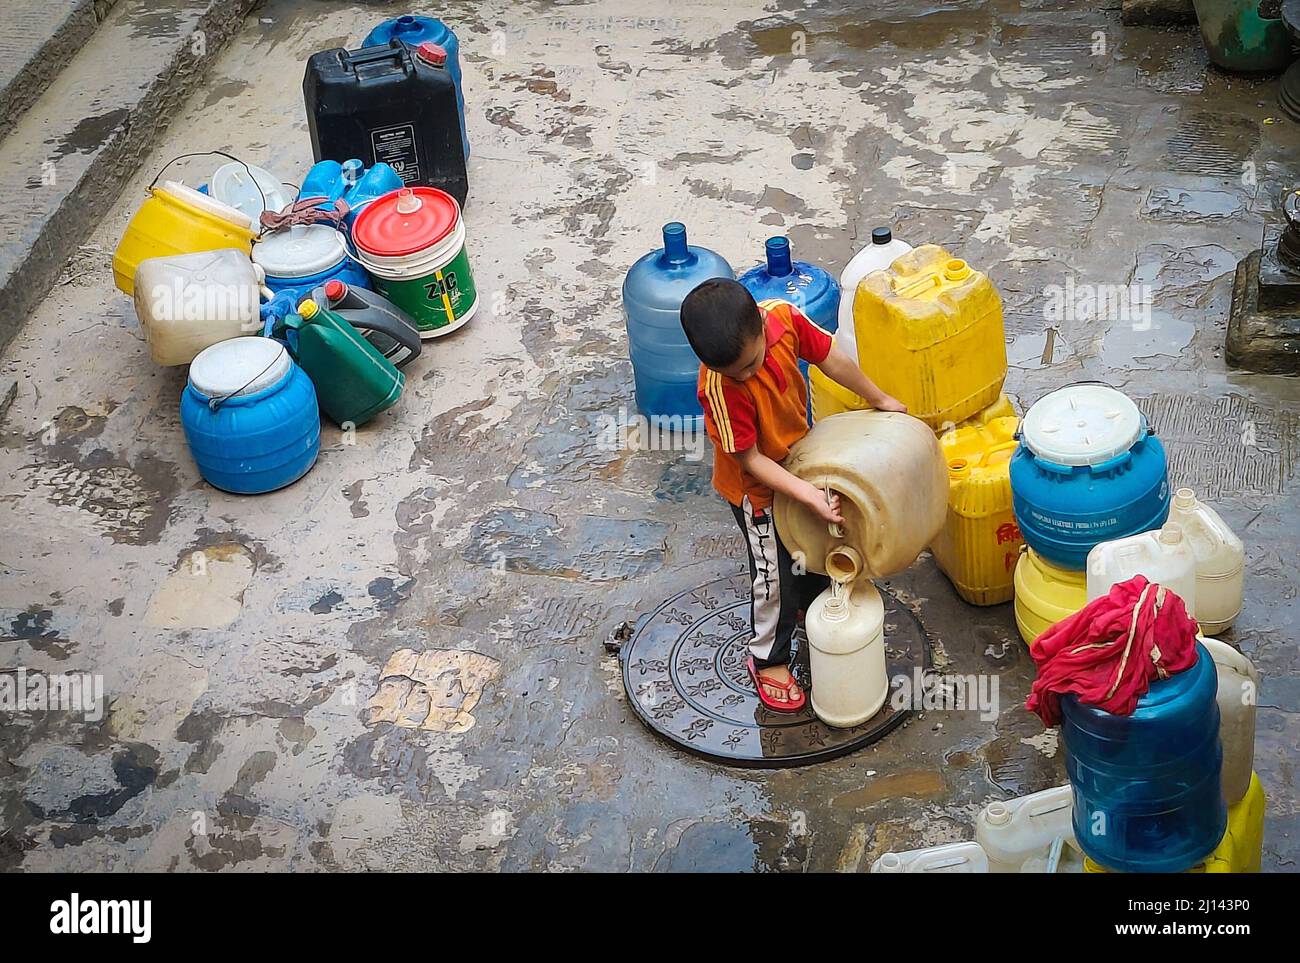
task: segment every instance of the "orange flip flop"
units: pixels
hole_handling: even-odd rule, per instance
[[[792,713],[800,711],[806,703],[806,696],[792,676],[786,683],[782,683],[760,678],[752,655],[747,659],[747,667],[759,698],[763,705],[775,712]],[[783,689],[787,698],[777,698],[770,696],[764,689],[765,685]],[[791,689],[799,689],[798,699],[793,699],[789,697]]]

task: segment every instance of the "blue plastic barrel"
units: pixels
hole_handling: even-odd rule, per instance
[[[361,47],[382,46],[395,38],[414,48],[426,41],[442,46],[447,51],[447,66],[455,83],[465,157],[469,157],[470,147],[465,125],[465,111],[461,70],[459,60],[459,42],[454,32],[439,19],[425,16],[405,15],[384,21],[371,30],[362,42]]]
[[[1131,716],[1118,716],[1079,702],[1074,695],[1062,696],[1061,738],[1066,751],[1066,770],[1074,791],[1073,828],[1082,852],[1107,869],[1125,872],[1182,872],[1198,864],[1218,846],[1227,828],[1227,810],[1221,787],[1222,748],[1220,743],[1216,669],[1209,653],[1197,643],[1198,659],[1194,667],[1151,685]]]
[[[1020,441],[1009,465],[1015,519],[1028,546],[1052,563],[1073,570],[1084,570],[1088,553],[1097,544],[1161,527],[1167,518],[1170,498],[1166,451],[1132,401],[1110,386],[1082,382],[1050,393],[1029,409],[1021,426]]]
[[[840,290],[837,280],[823,269],[807,262],[793,260],[790,243],[786,237],[772,237],[765,242],[766,261],[742,274],[737,280],[751,292],[757,302],[774,298],[792,303],[814,322],[829,333],[834,333],[838,325]],[[808,376],[808,363],[801,360],[799,366],[806,383]],[[809,425],[812,421],[811,395],[809,391]]]
[[[630,268],[623,284],[622,293],[638,410],[645,416],[679,417],[684,431],[701,429],[703,416],[697,396],[699,363],[681,325],[680,308],[685,296],[700,283],[711,278],[734,278],[733,270],[725,259],[707,248],[688,245],[685,225],[675,221],[663,227],[664,247],[647,253]]]
[[[216,488],[239,494],[255,494],[277,490],[297,480],[313,466],[319,452],[320,418],[316,393],[310,378],[292,361],[281,343],[265,338],[241,337],[213,345],[198,354],[192,364],[180,407],[181,423],[192,454],[201,476]]]

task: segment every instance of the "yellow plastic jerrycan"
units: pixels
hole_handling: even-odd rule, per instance
[[[115,251],[112,264],[116,287],[129,296],[133,296],[136,270],[142,261],[151,258],[230,248],[250,254],[256,231],[250,217],[237,209],[175,181],[166,181],[163,185],[149,188],[149,195],[131,219]]]
[[[1087,603],[1087,583],[1085,571],[1067,569],[1056,566],[1026,546],[1023,550],[1014,571],[1015,620],[1021,635],[1026,644],[1031,646],[1038,637],[1054,624],[1082,609]]]
[[[1228,808],[1228,822],[1224,837],[1216,849],[1201,863],[1186,871],[1190,873],[1259,873],[1261,868],[1266,795],[1257,774],[1252,772],[1248,791],[1241,800]],[[1107,873],[1111,871],[1085,857],[1084,868],[1085,873]]]
[[[773,508],[777,531],[787,549],[809,569],[844,582],[860,577],[885,578],[906,569],[937,535],[946,517],[948,484],[946,467],[935,434],[919,420],[903,414],[871,410],[842,413],[819,421],[793,446],[784,463],[787,470],[818,487],[839,494],[843,525],[829,526],[807,506],[777,492]]]
[[[1014,437],[1019,419],[1012,416],[994,419],[984,426],[968,425],[948,431],[938,439],[948,467],[949,495],[946,523],[931,547],[936,563],[964,600],[976,605],[993,605],[1011,600],[1013,593],[1013,576],[1023,539],[1014,520],[1008,463],[1017,443]]]
[[[1007,364],[1001,300],[988,277],[935,244],[921,246],[897,258],[888,269],[870,274],[859,284],[854,301],[854,320],[861,368],[881,389],[906,403],[911,414],[937,429],[964,421],[994,403],[1002,389]]]

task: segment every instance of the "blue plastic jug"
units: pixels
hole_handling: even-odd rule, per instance
[[[362,42],[361,47],[383,46],[395,38],[413,47],[427,41],[437,44],[446,50],[449,71],[455,83],[465,157],[469,156],[470,148],[465,126],[465,114],[462,79],[459,61],[459,42],[454,32],[441,20],[425,16],[405,15],[384,21],[370,31]]]
[[[181,398],[180,418],[192,455],[202,477],[217,488],[244,495],[269,492],[294,482],[311,468],[319,453],[320,415],[314,384],[279,342],[265,338],[241,337],[218,343],[202,351],[191,364],[188,381]]]
[[[699,363],[681,325],[680,307],[687,294],[700,283],[711,278],[734,278],[733,270],[725,259],[707,248],[688,245],[685,225],[674,221],[663,227],[664,247],[644,255],[629,269],[622,288],[623,305],[635,382],[636,403],[643,416],[681,417],[683,430],[699,430],[704,420],[697,396]]]
[[[1131,716],[1118,716],[1079,702],[1075,695],[1062,696],[1061,738],[1066,750],[1066,769],[1074,791],[1073,823],[1075,836],[1084,853],[1109,870],[1128,872],[1180,872],[1191,868],[1211,853],[1222,840],[1227,824],[1227,810],[1221,787],[1222,748],[1220,743],[1216,669],[1209,653],[1198,643],[1198,659],[1194,667],[1151,685]]]
[[[743,273],[738,279],[751,293],[757,301],[775,298],[792,303],[815,323],[830,334],[837,330],[840,298],[840,290],[837,281],[828,272],[810,263],[792,260],[790,241],[784,237],[773,237],[766,241],[766,262]],[[800,359],[799,367],[806,383],[808,379],[808,363]],[[812,424],[811,395],[809,391],[808,421]]]
[[[328,199],[318,207],[329,209],[337,199],[343,199],[350,209],[343,223],[349,228],[362,208],[378,197],[404,186],[400,175],[388,164],[380,162],[367,169],[363,168],[361,159],[353,158],[341,163],[331,160],[321,160],[310,168],[299,191],[299,197],[306,198],[320,196]]]
[[[1097,544],[1161,527],[1167,518],[1170,498],[1165,449],[1133,402],[1113,387],[1083,382],[1056,390],[1031,407],[1022,424],[1019,444],[1009,464],[1015,518],[1027,545],[1049,561],[1067,569],[1084,570],[1088,553]]]

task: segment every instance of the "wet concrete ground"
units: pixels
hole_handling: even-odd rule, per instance
[[[599,420],[632,402],[619,300],[622,274],[673,218],[740,268],[758,259],[765,236],[788,233],[799,256],[838,269],[880,223],[911,242],[936,241],[990,273],[1005,299],[1011,393],[1022,406],[1068,380],[1105,378],[1138,398],[1170,450],[1172,478],[1209,496],[1248,544],[1247,603],[1234,637],[1264,675],[1255,763],[1270,796],[1264,868],[1293,871],[1297,846],[1296,470],[1300,384],[1225,370],[1222,346],[1231,273],[1298,174],[1299,131],[1275,107],[1275,81],[1248,81],[1209,70],[1194,31],[1122,29],[1116,10],[1084,10],[1071,0],[864,4],[873,20],[835,3],[678,2],[657,13],[633,2],[438,5],[461,36],[472,155],[468,232],[483,309],[462,333],[434,344],[412,370],[402,403],[349,438],[327,425],[319,465],[291,489],[253,499],[224,495],[199,481],[176,417],[183,372],[151,365],[129,300],[112,288],[107,259],[160,164],[183,151],[224,148],[296,182],[311,160],[298,80],[310,52],[358,40],[386,7],[270,0],[244,29],[0,364],[1,670],[102,673],[109,711],[97,722],[69,713],[19,713],[0,729],[0,867],[11,869],[343,869],[864,870],[878,853],[969,837],[982,803],[1064,781],[1054,736],[1020,707],[1033,671],[1008,607],[964,606],[927,556],[890,584],[931,632],[941,668],[999,674],[1001,713],[989,724],[973,713],[929,712],[869,750],[810,769],[755,773],[717,768],[661,744],[632,717],[603,639],[622,621],[741,565],[741,544],[700,463],[681,453],[601,450]],[[1044,321],[1052,285],[1150,285],[1151,324],[1072,312]],[[197,184],[218,161],[182,168]]]

